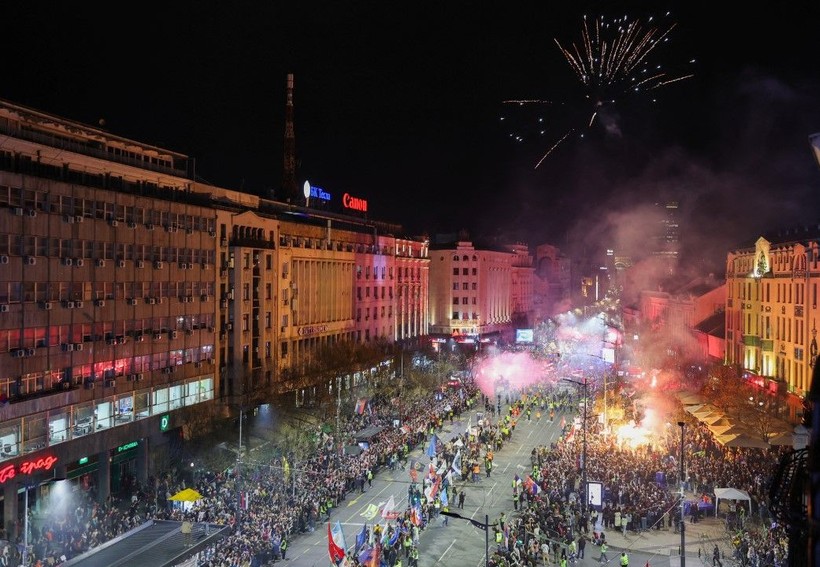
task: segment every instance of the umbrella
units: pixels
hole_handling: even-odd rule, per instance
[[[686,411],[692,414],[693,414],[705,406],[703,405],[689,405],[686,407]]]
[[[731,435],[736,435],[745,434],[749,432],[742,426],[738,424],[731,424],[731,425],[719,427],[710,427],[710,429],[715,435],[719,437]]]
[[[700,420],[706,423],[711,427],[719,427],[730,426],[734,424],[727,416],[723,415],[714,414]]]
[[[794,433],[791,431],[787,431],[783,432],[779,432],[773,437],[769,439],[769,445],[778,445],[789,446],[793,445],[794,439]]]
[[[697,410],[692,413],[698,418],[706,416],[714,412],[720,412],[721,410],[715,406],[711,404],[706,404],[702,406]]]
[[[764,449],[769,448],[769,445],[761,439],[745,434],[734,435],[733,437],[722,444],[726,447],[762,448]]]
[[[175,501],[194,502],[203,498],[202,495],[195,490],[190,488],[186,488],[171,497],[170,500]]]
[[[686,406],[703,404],[704,402],[703,398],[697,394],[688,392],[681,392],[677,394],[677,396],[681,403]]]

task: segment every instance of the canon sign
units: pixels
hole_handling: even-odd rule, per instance
[[[345,193],[342,198],[342,205],[346,208],[363,212],[367,212],[367,202],[365,199],[354,197],[347,193]]]

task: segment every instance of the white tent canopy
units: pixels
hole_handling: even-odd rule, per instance
[[[719,506],[720,500],[745,500],[748,508],[749,516],[751,515],[751,498],[748,492],[734,488],[714,488],[715,498],[716,496],[715,507],[715,511],[719,510]]]

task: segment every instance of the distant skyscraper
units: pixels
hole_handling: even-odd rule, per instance
[[[665,203],[659,203],[655,205],[662,209],[658,228],[655,237],[655,244],[652,254],[657,257],[667,259],[673,264],[672,269],[679,256],[680,240],[680,229],[678,217],[678,203],[674,201]]]
[[[299,199],[300,195],[296,178],[296,156],[293,111],[293,73],[287,75],[286,92],[286,106],[285,123],[284,146],[284,160],[282,194],[278,199],[294,203]]]

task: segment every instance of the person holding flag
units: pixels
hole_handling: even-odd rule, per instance
[[[346,555],[345,549],[344,536],[338,520],[333,528],[332,528],[330,523],[327,524],[328,540],[328,550],[331,563],[335,565],[341,565]]]

